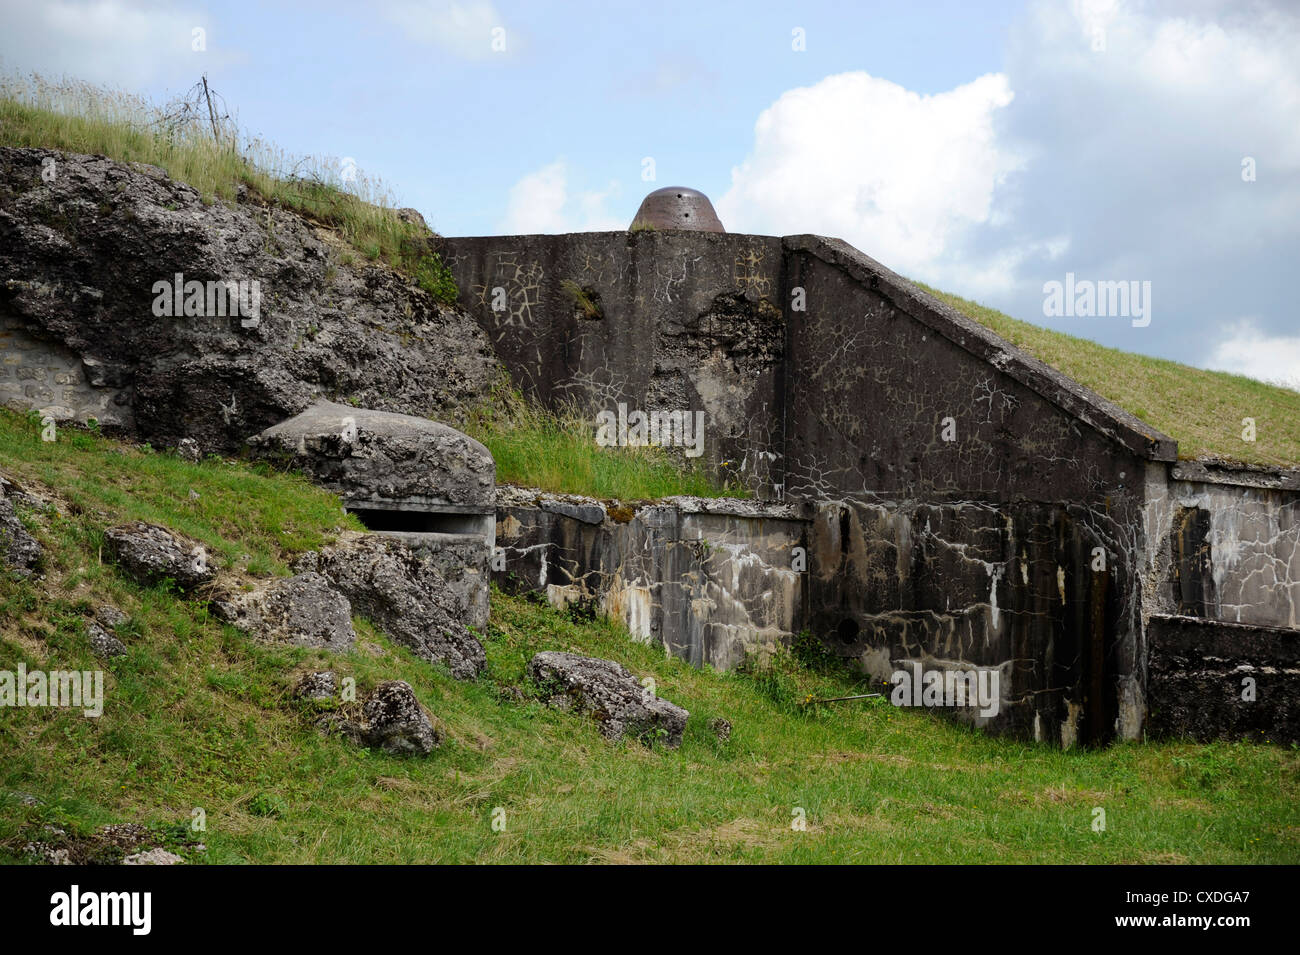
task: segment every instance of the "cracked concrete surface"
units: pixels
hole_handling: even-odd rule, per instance
[[[663,644],[666,650],[692,663],[727,670],[743,662],[750,653],[761,655],[790,640],[802,625],[806,574],[798,568],[796,548],[805,546],[805,524],[791,507],[743,501],[718,503],[686,498],[642,506],[627,520],[618,509],[585,499],[565,500],[539,495],[534,504],[501,504],[496,530],[506,569],[493,574],[502,587],[540,591],[556,606],[580,605],[623,621],[636,639]]]

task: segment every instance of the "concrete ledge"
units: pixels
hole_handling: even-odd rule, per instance
[[[497,507],[533,507],[598,525],[614,511],[636,514],[650,508],[671,508],[683,514],[701,514],[782,520],[805,521],[812,519],[814,507],[808,502],[788,503],[766,501],[750,498],[705,498],[690,496],[674,496],[652,501],[626,501],[614,499],[605,500],[582,495],[546,492],[536,488],[502,485],[497,488]]]
[[[1184,481],[1248,487],[1269,490],[1291,490],[1300,491],[1300,469],[1270,468],[1259,466],[1206,460],[1202,461],[1179,461],[1170,467],[1170,478],[1175,481]]]

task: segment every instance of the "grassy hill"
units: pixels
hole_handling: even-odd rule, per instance
[[[358,618],[358,648],[343,655],[260,644],[210,616],[203,603],[132,583],[101,558],[102,528],[130,518],[158,521],[205,541],[227,579],[286,572],[293,555],[329,540],[349,523],[336,499],[296,478],[211,458],[199,465],[69,428],[45,444],[33,419],[0,411],[0,469],[59,504],[55,513],[23,512],[23,519],[47,550],[43,580],[0,579],[0,668],[106,668],[104,713],[98,720],[56,709],[0,708],[0,861],[22,861],[22,846],[47,823],[82,836],[109,822],[149,823],[191,863],[721,861],[788,862],[1300,862],[1300,751],[1272,744],[1127,744],[1088,753],[996,739],[876,700],[804,707],[801,701],[865,691],[861,684],[808,649],[743,674],[696,670],[630,638],[621,626],[573,619],[543,604],[494,592],[485,675],[466,684],[419,660]],[[527,659],[542,649],[570,650],[619,660],[692,713],[679,751],[605,742],[592,722],[547,709],[534,700],[524,676]],[[397,758],[319,735],[290,691],[298,673],[327,666],[356,678],[359,691],[385,679],[405,679],[444,726],[448,740],[428,758]],[[108,600],[131,616],[117,631],[130,653],[104,666],[91,657],[85,630],[87,613]],[[721,742],[707,724],[717,716],[732,721],[731,739]],[[206,832],[187,830],[195,807],[206,813]],[[1106,830],[1092,831],[1096,807],[1106,810]],[[805,813],[806,831],[791,829],[797,808]],[[491,826],[497,807],[505,810],[504,832]]]
[[[1300,466],[1300,392],[1229,373],[1205,370],[1166,360],[1124,351],[1021,321],[967,300],[917,283],[919,286],[1050,366],[1054,367],[1177,440],[1182,458],[1209,458],[1253,464],[1289,467]],[[1254,443],[1242,440],[1243,418],[1255,418],[1257,435]]]

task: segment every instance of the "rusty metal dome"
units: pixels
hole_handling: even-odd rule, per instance
[[[686,230],[724,233],[724,229],[708,197],[698,190],[677,186],[658,189],[645,196],[629,230],[649,229],[660,230]]]

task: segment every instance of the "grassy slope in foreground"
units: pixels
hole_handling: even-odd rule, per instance
[[[1289,467],[1300,465],[1300,392],[1224,372],[1210,371],[1117,349],[1024,322],[969,301],[916,283],[922,288],[1029,353],[1177,440],[1182,458],[1216,458],[1245,463]],[[1244,417],[1256,420],[1257,440],[1252,443],[1242,439]]]
[[[164,521],[201,538],[235,571],[282,572],[293,554],[331,537],[342,523],[338,501],[298,480],[210,460],[198,466],[65,429],[56,444],[43,444],[31,419],[1,413],[0,458],[4,470],[36,490],[55,489],[65,502],[63,516],[25,516],[47,549],[46,580],[36,585],[0,575],[0,668],[95,668],[82,623],[89,607],[107,599],[131,614],[120,634],[131,651],[107,666],[105,712],[98,720],[54,709],[0,708],[0,860],[17,861],[24,840],[45,821],[81,833],[108,822],[188,823],[193,807],[206,810],[205,852],[179,849],[192,862],[671,861],[870,862],[1300,862],[1300,754],[1277,745],[1122,745],[1093,753],[999,740],[878,701],[832,704],[808,713],[796,701],[862,689],[844,674],[783,659],[754,675],[693,669],[631,639],[620,625],[577,621],[525,599],[494,594],[486,676],[465,684],[416,659],[359,620],[359,648],[345,656],[260,644],[210,618],[201,605],[129,583],[100,559],[101,528],[134,517]],[[501,694],[503,686],[524,686],[525,661],[542,648],[571,650],[620,660],[692,712],[684,743],[676,752],[605,742],[591,723]],[[326,666],[356,678],[360,691],[383,679],[405,678],[444,725],[449,738],[429,759],[399,759],[319,736],[288,694],[298,671]],[[721,744],[707,727],[719,715],[735,726],[730,741]],[[790,829],[796,806],[806,812],[807,832]],[[1094,806],[1106,809],[1106,831],[1093,832]],[[506,831],[492,831],[495,807],[505,809]],[[12,792],[35,794],[44,805],[25,806]]]

